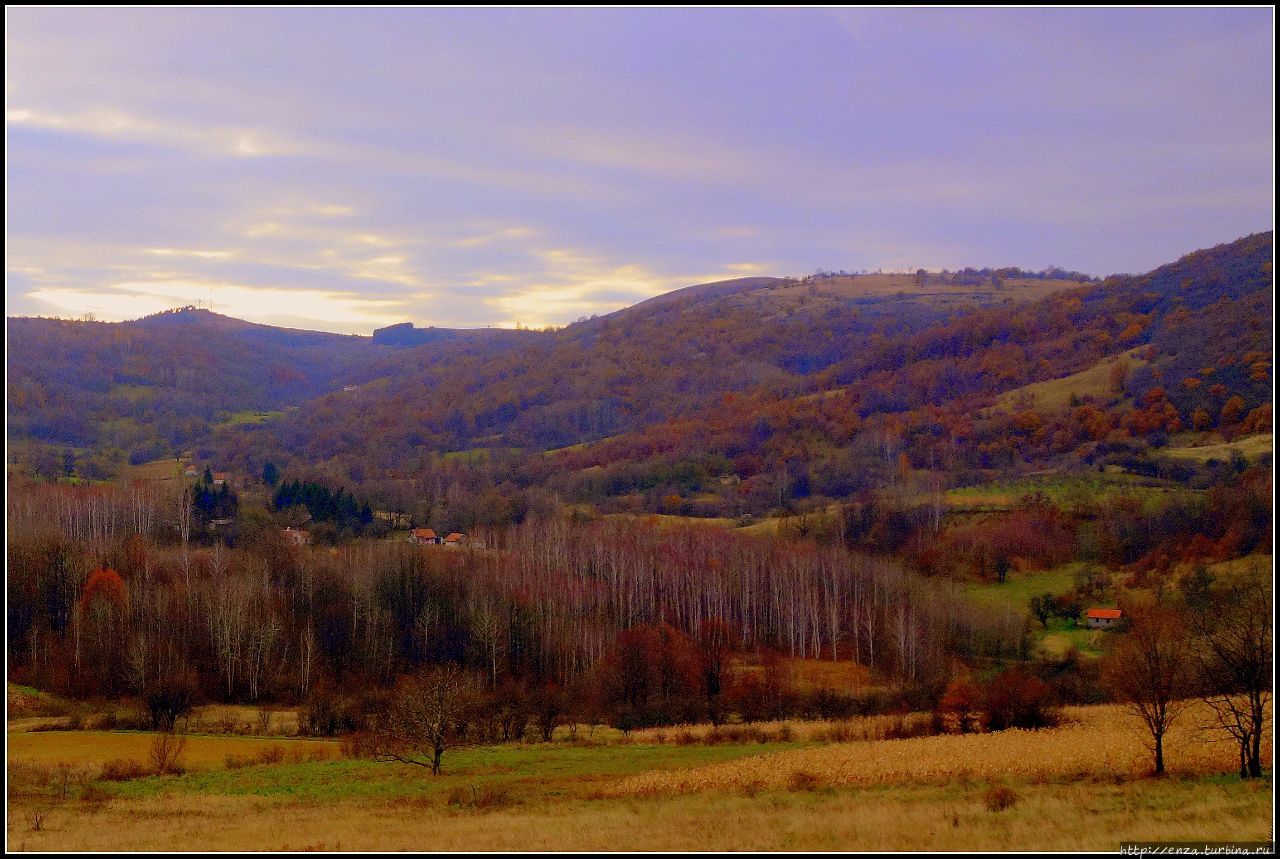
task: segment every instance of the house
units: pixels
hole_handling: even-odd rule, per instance
[[[284,540],[287,544],[297,546],[308,545],[311,541],[311,535],[306,531],[294,529],[290,526],[283,530],[281,533]]]
[[[183,472],[183,476],[187,478],[195,478],[199,476],[200,472],[195,465],[187,465]]]
[[[428,528],[417,528],[412,531],[409,538],[411,542],[421,545],[435,545],[441,543],[440,539],[432,529]]]
[[[458,547],[464,545],[466,541],[466,535],[458,532],[452,532],[444,538],[443,543],[445,546]]]
[[[222,486],[228,484],[230,481],[230,472],[221,471],[212,473],[212,485],[217,486]]]
[[[1089,628],[1103,630],[1113,628],[1118,625],[1123,614],[1121,609],[1091,608],[1086,611],[1086,623]]]

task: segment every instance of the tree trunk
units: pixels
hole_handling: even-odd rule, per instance
[[[1164,774],[1165,768],[1163,752],[1163,735],[1157,735],[1155,738],[1155,775],[1159,776]]]
[[[1261,740],[1262,726],[1259,722],[1255,722],[1251,746],[1249,751],[1248,770],[1248,778],[1262,778],[1261,753]]]

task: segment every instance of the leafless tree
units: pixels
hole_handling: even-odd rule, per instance
[[[1270,697],[1273,667],[1273,600],[1270,583],[1260,570],[1253,570],[1241,579],[1212,592],[1204,602],[1192,608],[1191,616],[1196,639],[1195,657],[1199,669],[1203,699],[1213,711],[1215,726],[1227,732],[1240,746],[1240,778],[1259,778],[1262,774],[1261,748],[1263,735],[1268,726],[1265,710]]]
[[[1171,726],[1184,710],[1192,688],[1189,680],[1193,657],[1187,626],[1188,620],[1183,614],[1165,606],[1153,605],[1131,611],[1130,629],[1109,656],[1105,669],[1106,682],[1116,697],[1125,702],[1150,733],[1156,776],[1165,773],[1164,740]]]
[[[373,757],[381,761],[406,763],[430,768],[434,776],[440,774],[442,757],[447,750],[471,744],[470,723],[477,713],[482,697],[483,684],[476,676],[453,664],[434,667],[423,673],[402,680],[387,711],[372,718],[370,726],[370,745]]]

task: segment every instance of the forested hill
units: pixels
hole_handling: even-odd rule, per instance
[[[366,474],[403,474],[431,452],[551,450],[641,430],[654,424],[705,413],[727,395],[766,390],[788,395],[807,390],[811,375],[854,359],[871,343],[908,337],[976,307],[1009,308],[1079,285],[1079,280],[986,276],[977,279],[935,275],[923,279],[904,274],[785,279],[757,278],[695,287],[575,325],[508,350],[456,349],[392,356],[370,371],[383,377],[351,394],[322,396],[268,428],[225,434],[218,449],[239,455],[246,463],[271,457],[320,465],[332,460],[359,461]]]
[[[175,454],[207,441],[214,427],[258,420],[363,378],[363,371],[382,357],[402,351],[366,337],[287,329],[252,323],[189,307],[120,323],[40,318],[8,318],[8,438],[18,457],[33,463],[62,462],[64,449],[79,461],[81,476],[104,477],[126,460],[138,462]],[[476,332],[487,348],[502,348],[517,339],[514,332]],[[469,332],[446,332],[458,341],[467,341]]]
[[[380,364],[381,378],[349,395],[326,394],[269,426],[240,428],[220,434],[216,449],[250,474],[268,459],[345,482],[422,477],[432,457],[451,463],[451,480],[547,485],[568,499],[592,500],[646,493],[645,509],[712,491],[716,475],[733,474],[760,507],[803,494],[835,498],[892,484],[902,469],[935,469],[949,481],[979,472],[1074,466],[1131,443],[1146,450],[1192,431],[1230,433],[1269,430],[1272,235],[1266,232],[1191,255],[1147,274],[1098,281],[961,274],[831,276],[740,283],[737,289],[694,291],[580,323],[513,349],[440,352],[412,364],[399,358]],[[1037,387],[1061,379],[1078,388],[1057,401],[1032,402]],[[1075,374],[1104,383],[1074,385]],[[466,478],[463,463],[482,463]]]
[[[187,450],[252,477],[268,462],[343,485],[421,479],[433,462],[448,462],[452,482],[548,487],[567,497],[697,497],[720,475],[742,480],[744,496],[777,502],[808,494],[837,498],[890,483],[901,469],[936,469],[949,475],[1081,463],[1122,438],[1153,447],[1190,431],[1231,434],[1269,429],[1271,349],[1272,234],[1264,233],[1194,253],[1145,275],[1095,279],[1059,269],[1036,273],[1007,268],[907,274],[820,273],[809,278],[747,278],[687,288],[552,332],[506,331],[461,332],[396,326],[373,338],[278,330],[189,309],[122,324],[10,319],[9,441],[47,452],[72,447],[78,462],[144,460]],[[1056,380],[1064,380],[1061,402],[1050,394]]]

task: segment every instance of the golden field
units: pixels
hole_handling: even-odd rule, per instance
[[[303,803],[247,797],[177,796],[106,804],[96,811],[52,811],[42,831],[31,831],[19,815],[10,814],[9,847],[15,850],[431,850],[435,851],[786,850],[1115,850],[1122,841],[1223,839],[1260,840],[1267,837],[1270,820],[1270,785],[1224,785],[1164,780],[1115,785],[1035,785],[1017,788],[1020,799],[1012,809],[994,813],[985,808],[980,788],[915,787],[899,790],[763,793],[757,796],[707,795],[598,801],[549,799],[491,812],[454,809],[442,803],[380,802]]]
[[[44,764],[69,763],[88,766],[99,766],[111,760],[126,760],[147,761],[154,734],[145,732],[87,731],[43,731],[39,732],[9,732],[8,737],[8,760]],[[255,737],[191,735],[186,737],[186,746],[182,763],[189,769],[207,769],[224,766],[227,756],[246,758],[276,747],[283,749],[285,757],[316,758],[333,758],[338,756],[338,743],[330,740]]]
[[[340,758],[332,741],[230,736],[191,736],[183,762],[186,774],[104,782],[97,773],[112,758],[146,760],[152,735],[142,732],[53,731],[9,734],[7,843],[14,850],[765,850],[1113,850],[1126,840],[1261,840],[1271,831],[1272,782],[1240,782],[1232,747],[1194,730],[1203,714],[1190,709],[1168,743],[1169,776],[1149,779],[1150,759],[1135,721],[1118,706],[1068,708],[1065,726],[1047,731],[830,742],[831,738],[883,737],[894,716],[826,723],[789,722],[754,725],[770,742],[702,743],[709,726],[605,735],[610,741],[510,744],[449,752],[439,778],[415,767]],[[254,763],[255,749],[296,752]],[[304,749],[328,756],[321,760],[302,755]]]
[[[617,789],[619,794],[644,795],[732,790],[745,788],[767,789],[785,786],[801,774],[815,778],[819,784],[870,786],[992,780],[1011,777],[1036,781],[1074,779],[1138,779],[1151,771],[1152,757],[1136,718],[1119,705],[1066,708],[1064,726],[1039,731],[1011,730],[986,734],[952,735],[848,743],[769,754],[677,772],[647,773],[625,780]],[[1190,777],[1232,772],[1239,767],[1236,748],[1222,731],[1199,728],[1212,722],[1206,707],[1198,704],[1189,706],[1165,740],[1166,764],[1170,774]],[[1271,744],[1268,736],[1263,757],[1271,759]]]

